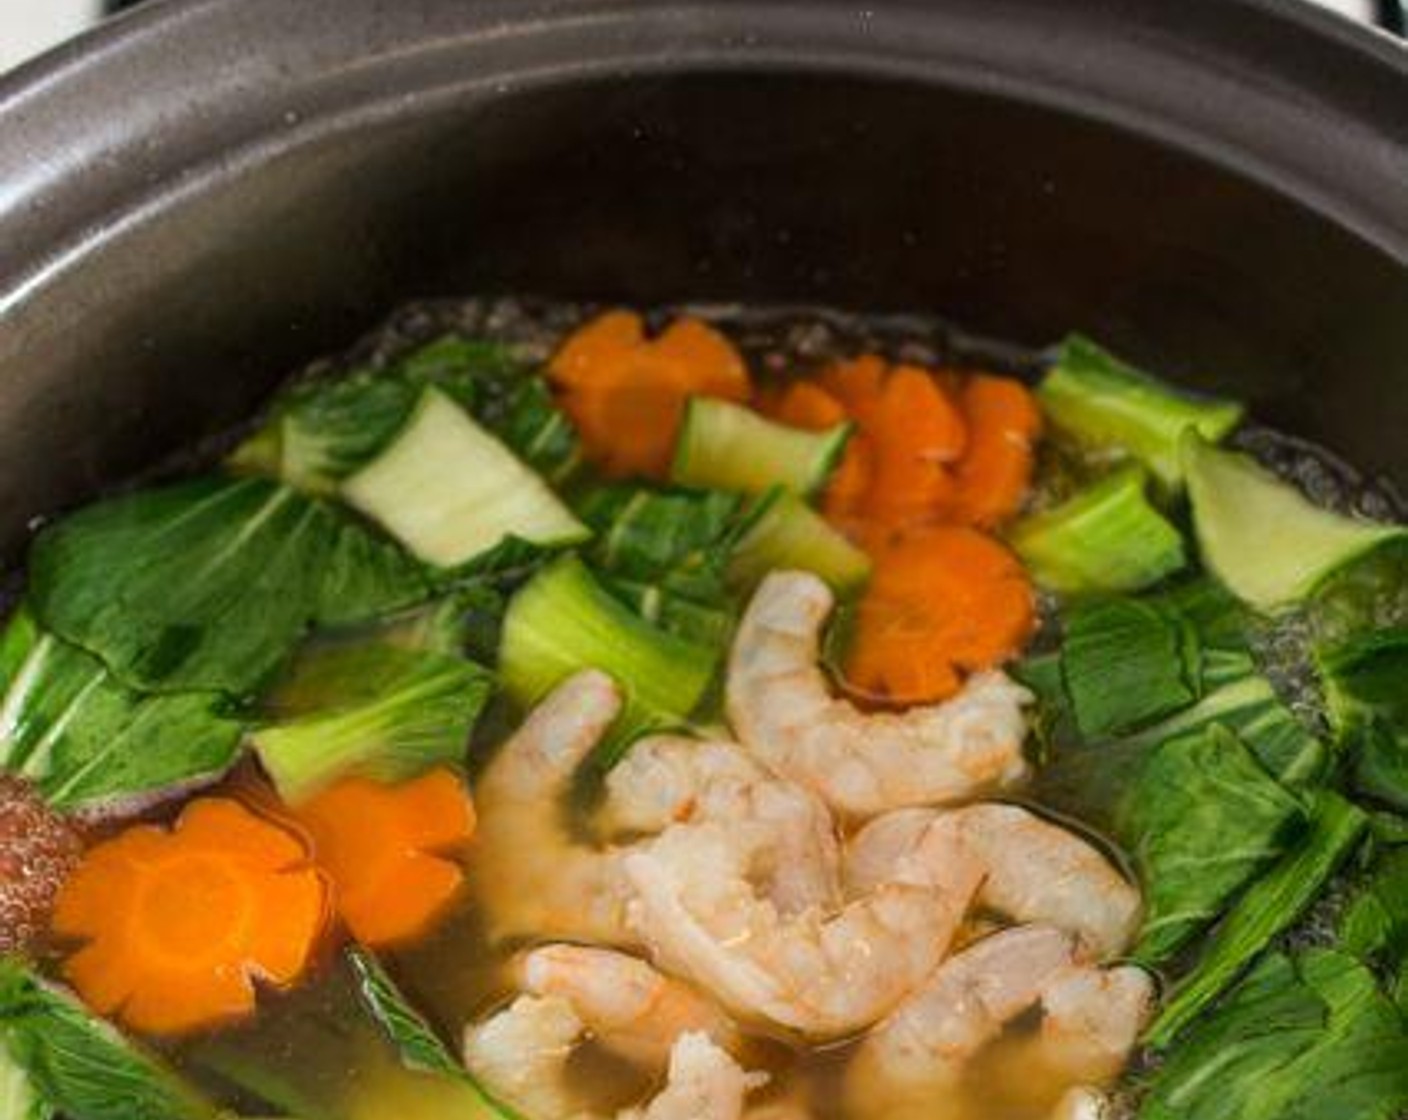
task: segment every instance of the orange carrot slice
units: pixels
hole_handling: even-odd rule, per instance
[[[117,1017],[135,1030],[158,1035],[177,1034],[238,1019],[254,1010],[256,979],[281,987],[292,986],[305,971],[327,918],[329,889],[324,876],[310,864],[308,850],[296,835],[231,799],[211,797],[190,801],[171,828],[139,824],[90,849],[59,895],[52,927],[58,937],[84,942],[63,964],[64,974],[94,1011]]]
[[[994,665],[1017,653],[1032,631],[1035,617],[1033,591],[1020,563],[1002,544],[976,529],[958,526],[940,526],[900,533],[887,540],[873,539],[869,542],[875,564],[868,587],[857,608],[852,643],[844,669],[846,686],[857,696],[881,703],[906,704],[939,700],[956,693],[967,673]]]
[[[1020,383],[1012,379],[977,373],[968,379],[961,392],[961,408],[969,430],[968,447],[957,468],[957,492],[954,511],[957,519],[988,528],[996,527],[1020,511],[1031,483],[1035,443],[1041,433],[1041,415],[1032,394]]]
[[[453,858],[472,836],[474,825],[472,802],[461,778],[450,770],[432,771],[408,782],[392,785],[353,776],[334,784],[295,808],[294,815],[312,837],[317,860],[335,883],[337,911],[358,942],[374,947],[404,942],[421,936],[461,892],[465,874]]]
[[[833,364],[819,375],[819,384],[841,403],[849,415],[864,428],[868,427],[872,420],[888,370],[886,361],[877,355],[865,354],[854,359]]]
[[[662,478],[667,474],[685,402],[690,395],[714,396],[740,402],[748,400],[751,389],[746,366],[736,349],[721,333],[700,320],[687,317],[674,320],[655,340],[647,339],[641,318],[631,311],[609,311],[574,331],[550,362],[549,377],[560,389],[562,403],[580,431],[586,454],[609,476],[641,475]]]
[[[904,364],[895,368],[885,383],[868,429],[874,454],[874,466],[867,509],[874,516],[890,525],[936,518],[955,489],[949,467],[962,455],[967,438],[964,420],[928,370]]]

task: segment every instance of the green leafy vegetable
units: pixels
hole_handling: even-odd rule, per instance
[[[1192,971],[1183,978],[1147,1033],[1147,1042],[1156,1047],[1165,1048],[1202,1013],[1279,934],[1290,927],[1321,892],[1329,878],[1359,843],[1368,824],[1367,815],[1359,808],[1328,790],[1308,793],[1311,817],[1310,830],[1269,871],[1250,886],[1212,934]]]
[[[1141,1120],[1393,1120],[1408,1106],[1408,1038],[1398,1013],[1378,991],[1369,972],[1348,955],[1316,949],[1293,958],[1278,953],[1265,958],[1235,991],[1229,1001],[1194,1028],[1186,1043],[1175,1049],[1153,1078],[1151,1090],[1139,1114]]]
[[[1055,508],[1030,515],[1014,525],[1008,540],[1041,586],[1061,594],[1137,591],[1153,584],[1186,566],[1184,545],[1178,531],[1147,501],[1143,472],[1133,467],[1118,470]]]
[[[455,1112],[455,1117],[470,1120],[478,1116],[519,1120],[517,1114],[492,1098],[450,1053],[428,1024],[408,1002],[372,954],[354,945],[346,951],[346,959],[353,973],[360,1003],[393,1046],[403,1065],[410,1070],[438,1075],[462,1084],[473,1094],[472,1105],[466,1112]]]
[[[400,781],[439,764],[462,765],[470,734],[493,686],[485,669],[460,656],[372,642],[324,646],[307,653],[271,698],[272,705],[287,718],[252,731],[253,746],[284,800],[297,802],[344,774],[355,773],[386,781]]]
[[[423,390],[433,386],[445,392],[508,445],[520,458],[555,482],[572,472],[580,457],[576,432],[553,402],[544,381],[502,344],[450,335],[432,342],[383,367],[361,368],[335,376],[323,376],[295,382],[275,400],[270,421],[234,453],[231,466],[273,474],[312,493],[333,494],[338,482],[377,456],[406,424]]]
[[[120,497],[88,507],[40,533],[30,556],[31,606],[44,629],[97,655],[125,685],[149,691],[212,690],[242,697],[254,692],[286,655],[310,622],[325,614],[349,622],[355,613],[410,605],[423,590],[414,580],[387,587],[384,552],[354,542],[360,530],[332,508],[263,478],[235,480],[209,477]],[[363,563],[375,564],[373,574],[358,570]]]
[[[1331,645],[1366,631],[1408,627],[1408,536],[1394,536],[1329,574],[1316,588],[1307,604],[1307,612],[1317,644]]]
[[[756,521],[739,540],[728,566],[728,575],[731,583],[743,590],[751,590],[769,571],[787,569],[810,571],[825,580],[838,595],[847,595],[859,589],[869,577],[872,565],[868,556],[795,495],[783,492],[764,496]]]
[[[742,496],[718,491],[667,491],[635,486],[607,486],[592,490],[578,503],[578,513],[598,534],[585,555],[605,586],[649,621],[676,635],[703,644],[726,644],[735,621],[736,605],[726,583],[725,568],[739,534],[753,519]]]
[[[1135,956],[1149,965],[1164,962],[1221,913],[1233,896],[1286,851],[1306,821],[1300,803],[1267,774],[1236,736],[1216,724],[1194,734],[1172,739],[1157,747],[1142,764],[1116,820],[1117,833],[1134,855],[1145,890],[1146,914]]]
[[[1301,722],[1280,697],[1270,682],[1261,675],[1251,674],[1213,689],[1194,705],[1128,737],[1123,744],[1136,748],[1156,744],[1174,736],[1221,724],[1236,734],[1251,750],[1261,764],[1281,781],[1293,784],[1309,784],[1322,778],[1329,760],[1325,747]]]
[[[53,807],[62,810],[120,811],[138,808],[154,796],[213,780],[232,766],[240,748],[241,724],[228,713],[229,701],[220,693],[141,694],[120,684],[96,657],[39,630],[29,612],[22,607],[12,618],[0,639],[0,768],[30,778]]]
[[[1390,992],[1400,1009],[1408,1016],[1408,848],[1386,852],[1376,863],[1368,877],[1342,914],[1338,931],[1342,948],[1380,968],[1390,979]]]
[[[1067,617],[1060,659],[1063,677],[1079,732],[1088,740],[1126,733],[1191,705],[1201,694],[1202,671],[1200,642],[1192,624],[1177,612],[1152,602],[1126,598],[1096,601],[1073,609]]]
[[[1313,505],[1294,486],[1242,454],[1215,448],[1190,432],[1183,438],[1182,451],[1195,530],[1205,566],[1242,599],[1263,612],[1301,601],[1334,572],[1389,540],[1408,536],[1404,527],[1354,519]]]
[[[840,459],[851,432],[851,424],[843,422],[823,431],[811,431],[772,421],[743,406],[716,398],[692,397],[687,404],[671,469],[671,480],[682,485],[762,494],[778,485],[806,499],[821,489]]]
[[[573,672],[592,667],[610,674],[625,691],[627,705],[604,749],[609,763],[638,734],[648,729],[683,725],[696,709],[713,679],[721,655],[718,648],[696,644],[651,625],[602,588],[578,558],[567,555],[539,573],[513,597],[505,618],[498,665],[505,690],[520,706],[530,706]]]
[[[109,1024],[88,1014],[72,998],[43,982],[16,958],[0,959],[0,1024],[10,1057],[22,1068],[45,1101],[71,1120],[216,1120],[216,1110],[156,1059],[125,1039]]]
[[[549,547],[578,543],[590,533],[531,468],[444,392],[426,388],[406,424],[378,455],[340,483],[341,497],[382,525],[423,561],[441,568],[455,568],[473,561],[511,538]]]
[[[1240,420],[1243,408],[1235,403],[1208,398],[1196,398],[1177,391],[1125,363],[1082,336],[1073,334],[1064,341],[1057,363],[1041,383],[1036,393],[1042,409],[1055,425],[1087,445],[1102,449],[1119,448],[1143,462],[1166,488],[1180,487],[1183,475],[1177,442],[1184,431],[1192,428],[1214,443],[1228,433]]]
[[[0,1120],[52,1120],[55,1115],[53,1107],[41,1096],[38,1089],[25,1069],[12,1057],[4,1035],[0,1032]]]
[[[1355,786],[1360,792],[1383,801],[1400,810],[1408,810],[1408,625],[1394,628],[1361,632],[1334,644],[1317,648],[1317,658],[1331,718],[1343,743],[1347,745],[1353,759]]]

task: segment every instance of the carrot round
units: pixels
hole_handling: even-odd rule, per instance
[[[940,700],[956,692],[968,673],[998,664],[1018,652],[1032,631],[1035,619],[1033,590],[1019,561],[1000,543],[976,529],[960,526],[934,526],[870,541],[874,566],[869,585],[857,607],[851,647],[844,665],[845,685],[856,695],[879,703],[908,704]]]
[[[562,403],[580,432],[586,454],[608,475],[664,477],[668,470],[686,399],[693,395],[712,396],[742,402],[750,396],[750,381],[741,355],[718,330],[691,316],[677,319],[654,339],[647,339],[642,318],[630,311],[613,311],[602,314],[576,330],[552,358],[548,376],[558,386]]]
[[[953,508],[957,519],[987,528],[995,527],[1019,512],[1031,483],[1035,443],[1041,432],[1041,416],[1032,393],[1014,379],[976,373],[967,380],[961,391],[961,407],[969,432],[968,447],[957,467],[957,492]]]
[[[382,946],[411,940],[422,935],[460,893],[465,873],[453,858],[471,838],[474,826],[473,807],[461,777],[443,768],[401,784],[386,784],[358,777],[344,779],[297,806],[293,815],[312,837],[316,859],[334,882],[337,912],[356,939],[367,946]]]
[[[246,1016],[255,1007],[255,980],[288,988],[304,973],[327,919],[329,890],[324,876],[310,864],[308,850],[297,835],[228,798],[206,797],[190,802],[171,828],[137,824],[90,849],[60,893],[51,926],[58,937],[84,942],[63,964],[63,973],[91,1008],[149,1034],[174,1035]]]
[[[955,489],[949,467],[962,455],[968,437],[962,417],[929,371],[911,365],[896,366],[885,382],[869,428],[874,461],[867,512],[888,524],[930,520],[937,517]]]

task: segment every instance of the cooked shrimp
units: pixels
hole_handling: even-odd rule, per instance
[[[607,797],[597,820],[601,826],[615,832],[658,833],[674,823],[719,821],[738,831],[743,842],[754,844],[768,865],[759,870],[769,898],[785,913],[794,913],[812,905],[831,906],[839,899],[839,848],[832,819],[824,803],[803,787],[768,772],[736,743],[658,736],[639,741],[607,777]]]
[[[1152,983],[1141,970],[1126,966],[1105,972],[1080,962],[1077,942],[1068,934],[1050,927],[1026,926],[995,933],[948,960],[861,1044],[847,1072],[847,1095],[857,1115],[917,1118],[932,1113],[935,1101],[952,1092],[977,1054],[997,1038],[1013,1019],[1036,1005],[1044,1012],[1036,1055],[1043,1065],[1074,1085],[1104,1080],[1116,1072],[1133,1046],[1152,999]]]
[[[502,1101],[536,1120],[598,1120],[598,1114],[582,1106],[566,1081],[566,1064],[573,1050],[582,1042],[586,1028],[566,999],[522,995],[504,1010],[465,1032],[465,1065]],[[746,1093],[758,1083],[758,1076],[747,1074],[703,1033],[685,1033],[676,1040],[670,1052],[666,1088],[642,1110],[632,1109],[618,1114],[617,1120],[740,1120]]]
[[[631,849],[623,859],[624,874],[636,893],[630,905],[630,920],[668,971],[688,977],[739,1016],[768,1022],[812,1036],[833,1037],[857,1031],[883,1016],[936,966],[946,951],[980,877],[975,870],[968,874],[965,892],[960,869],[954,869],[952,889],[889,882],[835,912],[813,908],[788,916],[757,892],[750,878],[754,854],[723,824],[708,822],[669,828],[660,837]]]
[[[565,999],[596,1041],[607,1049],[647,1069],[663,1071],[676,1038],[687,1033],[703,1034],[731,1053],[736,1053],[740,1042],[735,1028],[720,1006],[684,982],[665,975],[638,958],[613,950],[562,944],[539,947],[523,955],[517,969],[523,990],[533,995]]]
[[[975,900],[977,905],[997,912],[1018,923],[1042,923],[1078,935],[1086,951],[1101,959],[1127,949],[1137,931],[1141,909],[1140,893],[1096,847],[1073,832],[1016,805],[985,803],[949,810],[909,809],[885,814],[863,827],[847,848],[845,868],[847,891],[863,895],[881,882],[903,879],[920,883],[937,881],[955,861],[974,862],[982,868],[983,882]]]
[[[732,648],[727,681],[727,711],[733,730],[748,749],[773,770],[811,788],[838,811],[864,817],[902,806],[936,804],[970,798],[1016,781],[1027,772],[1021,748],[1027,729],[1022,707],[1031,701],[1031,694],[997,670],[975,673],[958,695],[941,704],[913,708],[903,713],[864,714],[845,700],[832,695],[818,661],[821,630],[834,602],[826,583],[803,572],[774,572],[762,582],[745,613]]]
[[[615,686],[605,674],[585,670],[556,688],[531,714],[490,763],[475,786],[478,826],[474,866],[477,893],[495,937],[525,936],[629,945],[633,940],[624,922],[625,899],[615,852],[597,849],[571,834],[567,802],[577,770],[616,715],[621,704]]]

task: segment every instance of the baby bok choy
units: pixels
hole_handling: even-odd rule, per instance
[[[86,508],[41,531],[31,551],[29,598],[41,628],[98,656],[119,681],[130,687],[152,692],[219,691],[239,699],[250,696],[267,680],[310,624],[322,621],[349,622],[413,604],[429,594],[419,568],[331,506],[266,479],[230,479],[211,476],[122,496]]]
[[[1182,569],[1188,561],[1180,532],[1148,501],[1143,470],[1132,466],[1121,468],[1053,508],[1027,516],[1010,529],[1009,542],[1041,586],[1062,595],[1135,591],[1149,586]]]
[[[1197,539],[1204,564],[1232,591],[1255,608],[1268,612],[1300,601],[1337,570],[1387,542],[1408,536],[1405,527],[1356,519],[1315,506],[1293,486],[1243,454],[1216,448],[1192,431],[1183,437],[1180,446]]]
[[[0,768],[31,780],[53,809],[108,815],[140,809],[155,797],[215,780],[233,765],[239,752],[242,726],[228,698],[217,692],[141,693],[119,682],[97,657],[39,629],[28,609],[19,608],[0,638]]]
[[[474,560],[511,538],[550,548],[584,541],[591,533],[532,469],[442,390],[427,388],[399,433],[376,457],[340,483],[340,497],[382,525],[420,559],[439,568],[455,568]]]
[[[1181,487],[1185,466],[1180,456],[1179,442],[1184,432],[1192,429],[1211,442],[1218,442],[1236,426],[1242,416],[1242,406],[1228,401],[1195,397],[1173,389],[1119,359],[1081,335],[1072,335],[1064,341],[1057,360],[1036,391],[1041,409],[1057,428],[1093,449],[1123,451],[1143,463],[1166,491]]]
[[[514,596],[504,620],[499,657],[499,673],[506,692],[520,705],[528,708],[574,672],[593,667],[610,674],[625,693],[626,706],[605,746],[606,762],[612,761],[637,734],[655,728],[683,725],[700,704],[715,675],[721,652],[719,647],[699,644],[652,625],[608,592],[577,557],[567,555],[541,571]]]
[[[472,729],[492,689],[488,671],[458,654],[410,648],[369,640],[314,645],[297,659],[289,676],[275,689],[268,702],[278,715],[276,721],[256,727],[251,733],[253,748],[283,798],[293,804],[304,800],[339,777],[350,773],[390,782],[407,779],[440,764],[462,767]]]
[[[219,1111],[156,1057],[121,1036],[110,1024],[89,1014],[71,996],[38,977],[28,966],[13,957],[0,960],[0,1042],[13,1065],[27,1078],[30,1114],[15,1113],[15,1120],[30,1120],[55,1114],[73,1120],[220,1120]]]

